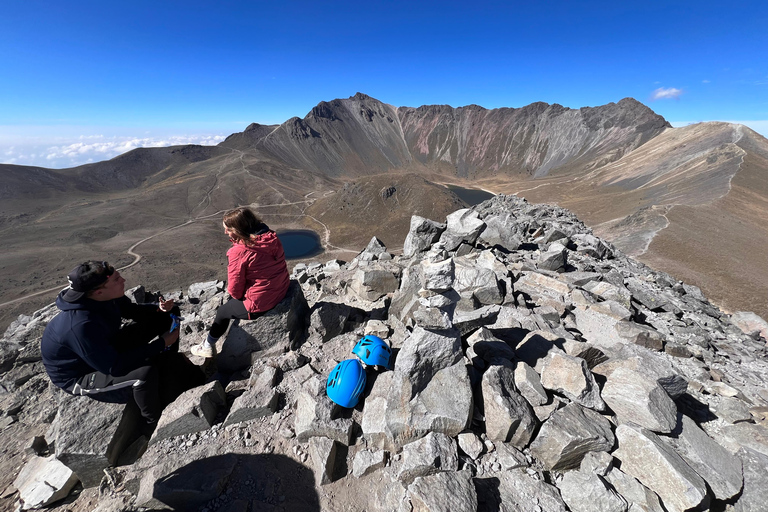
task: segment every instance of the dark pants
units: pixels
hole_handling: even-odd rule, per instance
[[[159,355],[149,360],[146,365],[139,367],[124,375],[116,376],[95,372],[86,375],[79,379],[70,391],[72,394],[88,396],[99,401],[115,403],[126,403],[133,399],[138,406],[143,417],[150,423],[158,420],[163,407],[172,401],[180,394],[186,390],[204,383],[204,374],[181,354],[176,343]],[[119,351],[146,344],[167,331],[171,325],[171,319],[168,313],[158,312],[139,322],[133,322],[121,328],[115,348]],[[178,308],[174,308],[174,313],[178,315]]]
[[[83,395],[101,401],[115,403],[126,403],[133,398],[147,422],[151,423],[158,420],[161,410],[159,396],[158,371],[155,366],[147,365],[134,370],[123,376],[117,377],[99,372],[90,373],[78,380],[71,391],[76,395]]]
[[[231,319],[252,320],[262,316],[264,312],[248,312],[242,300],[231,299],[217,309],[216,316],[212,325],[209,331],[209,335],[216,339],[220,338],[226,331],[229,325]]]

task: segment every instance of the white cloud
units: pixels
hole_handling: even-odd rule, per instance
[[[53,140],[47,143],[42,140],[30,140],[27,144],[16,141],[13,146],[4,147],[0,146],[0,151],[3,155],[1,163],[10,163],[18,165],[40,166],[50,168],[61,168],[72,167],[88,163],[106,160],[140,147],[161,147],[190,144],[207,145],[215,145],[227,138],[223,135],[175,135],[160,137],[150,137],[108,136],[98,135],[82,135],[65,140]]]
[[[701,81],[703,82],[702,83],[706,84],[711,83],[711,81],[706,79],[705,79]]]
[[[651,100],[668,99],[678,99],[683,93],[683,89],[671,88],[664,88],[662,87],[657,89],[652,93]]]

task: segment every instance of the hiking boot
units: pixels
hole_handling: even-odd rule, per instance
[[[192,355],[205,358],[213,358],[216,352],[214,346],[206,342],[199,343],[201,344],[192,346],[190,350]]]

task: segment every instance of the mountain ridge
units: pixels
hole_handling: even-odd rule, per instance
[[[572,109],[556,104],[537,102],[518,108],[507,107],[492,109],[471,105],[456,108],[445,105],[425,105],[418,107],[394,107],[362,93],[358,93],[348,98],[318,103],[304,118],[294,117],[278,125],[251,124],[242,132],[231,134],[217,146],[182,145],[159,148],[138,148],[109,160],[60,170],[0,164],[0,174],[5,182],[13,183],[8,174],[33,169],[69,180],[76,179],[76,188],[85,192],[137,188],[150,176],[180,162],[196,163],[220,155],[216,148],[250,150],[296,167],[323,172],[332,177],[340,177],[345,171],[354,175],[373,174],[412,166],[431,166],[445,173],[441,162],[450,162],[459,178],[483,178],[480,168],[493,171],[525,168],[528,174],[538,178],[566,165],[573,167],[585,162],[593,166],[605,163],[605,156],[596,162],[592,161],[596,152],[609,152],[611,161],[652,139],[671,124],[631,97],[601,106]],[[580,145],[566,145],[566,154],[548,151],[550,144],[563,146],[562,137],[553,142],[534,131],[540,122],[549,122],[572,129],[575,123],[601,133]],[[511,140],[497,148],[495,157],[489,155],[499,140],[478,143],[478,139],[489,134],[495,122],[496,127],[514,128]],[[516,148],[509,145],[520,136],[520,144],[527,141],[535,147],[518,159],[510,158]],[[616,133],[616,128],[633,128],[639,137],[630,141]],[[484,123],[476,137],[467,137],[467,124]],[[0,191],[7,198],[19,190],[5,185]],[[521,119],[535,118],[533,126],[515,125]],[[339,122],[348,123],[354,127],[335,132]],[[433,128],[424,133],[416,129],[426,124]],[[364,127],[375,121],[379,124],[372,129]],[[361,137],[354,134],[356,128],[366,135]],[[555,119],[565,115],[575,119]],[[441,136],[449,139],[439,145]],[[597,140],[604,142],[594,147]],[[512,161],[522,165],[514,167]]]
[[[276,229],[314,229],[326,243],[327,257],[342,255],[333,248],[355,249],[379,231],[394,239],[404,236],[412,212],[395,201],[376,201],[350,193],[356,189],[376,194],[384,189],[410,187],[409,201],[422,193],[429,210],[440,216],[458,203],[452,193],[435,193],[434,184],[452,184],[523,196],[534,202],[553,202],[569,208],[626,251],[652,249],[641,257],[680,277],[681,262],[685,279],[695,283],[727,309],[755,309],[765,316],[768,311],[757,298],[768,292],[768,280],[754,279],[749,298],[719,291],[761,269],[768,242],[758,218],[768,214],[768,194],[758,184],[768,169],[768,141],[746,128],[706,123],[697,128],[671,128],[668,121],[631,97],[601,106],[575,109],[539,101],[519,108],[487,109],[478,105],[395,107],[361,93],[348,98],[319,102],[304,118],[294,117],[279,125],[252,124],[216,146],[182,146],[138,149],[104,162],[60,170],[0,165],[0,231],[5,236],[6,250],[0,261],[0,274],[7,284],[0,302],[54,286],[67,269],[62,254],[77,258],[95,254],[126,265],[134,259],[125,250],[140,242],[144,260],[132,270],[139,280],[171,285],[172,274],[163,271],[167,263],[202,272],[201,279],[213,278],[222,258],[216,217],[224,210],[241,205],[253,205]],[[706,210],[740,171],[738,152],[750,163],[750,189],[738,189],[738,203],[726,197],[728,216]],[[727,250],[699,241],[703,232],[734,244]],[[22,311],[23,304],[0,312],[4,323]],[[680,248],[690,247],[701,256],[693,259]],[[707,218],[705,227],[696,222],[696,214]],[[715,268],[705,260],[717,252]],[[683,203],[693,206],[693,211],[674,206]],[[740,244],[750,249],[746,255],[739,253]],[[730,254],[731,249],[739,254],[739,265]],[[660,235],[675,232],[675,241]],[[736,130],[744,134],[733,143]]]

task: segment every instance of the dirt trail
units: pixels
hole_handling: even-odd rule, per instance
[[[299,205],[304,205],[299,209],[301,214],[283,214],[271,213],[267,215],[279,215],[299,218],[304,217],[310,218],[322,227],[324,231],[322,239],[323,250],[333,254],[342,253],[356,253],[360,250],[338,247],[330,244],[331,230],[323,223],[314,217],[305,213],[307,207],[314,203],[315,199],[308,197],[316,192],[311,192],[305,195],[306,200],[263,205],[254,203],[237,206],[241,207],[256,207],[260,210],[265,208],[295,207]],[[121,271],[133,267],[142,260],[142,255],[134,251],[140,245],[156,237],[181,228],[222,215],[228,210],[220,210],[211,214],[201,215],[174,226],[164,228],[157,232],[138,241],[129,247],[125,252],[134,258],[132,262],[117,269]],[[42,295],[63,289],[67,283],[62,283],[58,286],[34,292],[12,300],[0,303],[0,307],[11,305]],[[210,197],[212,193],[218,186],[218,177],[222,170],[218,170],[216,182],[208,191],[205,198],[199,203],[198,207],[205,202],[207,203],[203,211],[210,205]],[[244,171],[253,176],[246,168],[242,160],[242,151],[240,157]],[[267,183],[267,185],[284,198],[283,194]],[[259,178],[266,183],[266,180]]]

